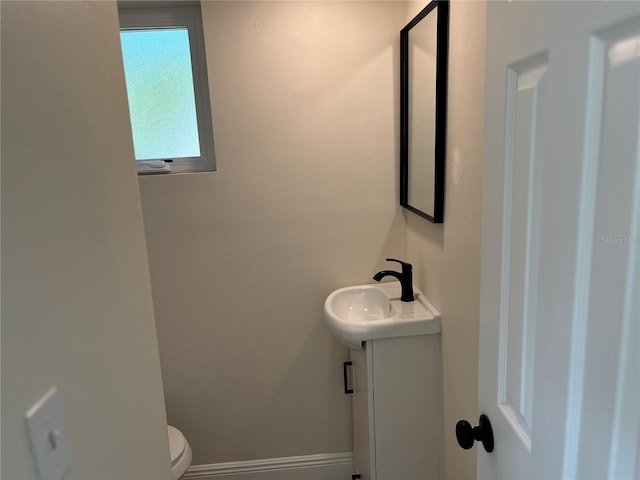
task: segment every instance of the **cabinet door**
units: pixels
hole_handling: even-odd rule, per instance
[[[438,462],[441,433],[441,422],[440,335],[423,335],[379,340],[368,342],[372,357],[375,404],[375,454],[374,452],[377,480],[438,479]]]
[[[360,474],[362,480],[376,480],[374,463],[372,456],[375,451],[373,416],[373,386],[371,376],[370,360],[371,354],[366,347],[359,351],[351,350],[350,355],[353,372],[353,396],[352,400],[353,418],[353,438],[354,472]]]

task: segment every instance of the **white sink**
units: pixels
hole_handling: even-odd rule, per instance
[[[324,305],[325,318],[332,333],[341,343],[351,349],[361,350],[363,341],[387,338],[440,333],[440,314],[414,286],[415,302],[400,302],[401,288],[398,282],[354,286],[342,288],[331,293],[327,298]]]

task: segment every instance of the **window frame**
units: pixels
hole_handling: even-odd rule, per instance
[[[216,171],[215,150],[205,46],[200,2],[132,1],[119,1],[118,6],[120,25],[119,31],[176,28],[186,28],[188,32],[191,57],[192,73],[200,149],[200,157],[157,159],[171,162],[171,173],[198,172],[211,172]],[[138,165],[145,160],[135,160]]]

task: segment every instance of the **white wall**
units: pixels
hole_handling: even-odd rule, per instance
[[[476,449],[465,451],[458,446],[455,437],[455,423],[462,418],[477,423],[478,333],[480,278],[481,193],[482,177],[484,68],[485,48],[486,4],[480,1],[455,1],[450,4],[450,17],[446,178],[446,190],[444,224],[438,225],[432,224],[409,212],[405,213],[407,224],[407,258],[414,263],[414,281],[441,312],[442,323],[444,418],[443,476],[449,479],[468,479],[476,477]],[[412,1],[409,5],[409,17],[414,15],[425,5]]]
[[[405,8],[402,2],[269,2],[204,2],[203,13],[211,88],[218,173],[146,177],[140,180],[168,416],[190,439],[196,464],[334,452],[351,451],[351,399],[343,394],[342,362],[348,359],[348,351],[332,338],[322,318],[323,300],[335,287],[372,282],[372,275],[385,266],[385,256],[405,257],[404,221],[398,202],[399,29],[404,25]]]
[[[2,460],[1,477],[8,480],[36,479],[23,417],[27,409],[54,384],[58,387],[73,461],[67,479],[118,479],[155,480],[171,478],[161,378],[138,187],[136,179],[118,35],[118,22],[115,2],[2,2]]]

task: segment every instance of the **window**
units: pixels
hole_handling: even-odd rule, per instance
[[[215,171],[213,134],[201,14],[199,3],[190,2],[181,4],[162,2],[119,2],[119,9],[121,43],[135,154],[139,173]]]

